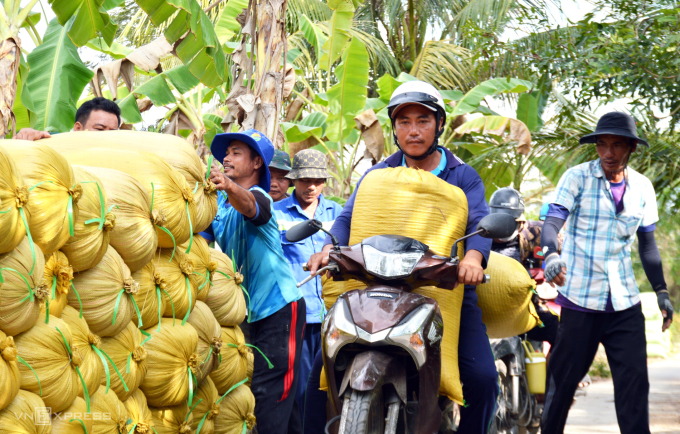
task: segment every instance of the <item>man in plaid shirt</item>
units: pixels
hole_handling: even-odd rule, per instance
[[[604,345],[614,381],[616,411],[621,433],[649,434],[649,387],[646,353],[645,324],[631,260],[631,246],[637,233],[641,260],[647,277],[657,295],[660,309],[664,318],[663,331],[671,325],[673,312],[664,278],[660,255],[654,239],[654,231],[658,216],[655,192],[650,180],[627,166],[628,161],[638,144],[650,146],[637,136],[635,122],[631,116],[618,112],[605,114],[599,121],[596,131],[581,138],[580,143],[596,143],[599,159],[570,168],[561,178],[557,187],[557,198],[550,206],[544,226],[541,243],[546,257],[545,280],[560,287],[556,303],[563,307],[556,343],[552,350],[548,367],[546,398],[541,427],[543,434],[562,433],[579,380],[587,373],[600,343]],[[566,232],[561,255],[557,253],[557,234],[566,221]]]

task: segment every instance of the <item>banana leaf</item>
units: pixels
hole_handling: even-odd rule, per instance
[[[50,0],[49,2],[60,24],[68,29],[68,35],[72,42],[79,47],[85,45],[92,39],[99,35],[109,44],[113,42],[117,29],[117,25],[113,23],[107,13],[101,11],[105,0]]]

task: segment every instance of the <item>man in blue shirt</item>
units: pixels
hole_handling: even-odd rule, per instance
[[[273,202],[267,191],[270,186],[270,173],[268,167],[274,153],[273,145],[265,135],[251,128],[243,132],[216,135],[210,149],[217,160],[223,162],[224,173],[213,167],[209,177],[218,188],[218,211],[214,221],[205,236],[211,240],[210,231],[221,250],[233,258],[244,277],[244,284],[249,291],[248,304],[248,318],[251,342],[263,353],[255,352],[251,389],[256,399],[255,413],[259,433],[301,433],[300,414],[295,401],[306,309],[304,301],[283,255],[276,218],[273,214]]]
[[[413,81],[404,84],[395,90],[388,106],[396,143],[401,148],[398,152],[372,167],[369,171],[404,165],[428,171],[445,181],[460,188],[465,193],[468,203],[468,218],[466,233],[474,232],[480,220],[489,213],[483,182],[475,170],[445,148],[436,145],[445,125],[446,113],[442,97],[434,87],[424,82]],[[486,330],[477,301],[475,285],[481,284],[492,241],[477,235],[465,240],[465,255],[459,266],[459,281],[465,285],[464,298],[461,313],[458,355],[460,374],[466,406],[462,408],[459,432],[481,434],[487,433],[495,411],[495,405],[498,392],[498,377]],[[348,245],[355,197],[361,186],[361,180],[331,230],[342,245]],[[327,237],[323,251],[310,259],[309,268],[312,273],[328,263],[328,254],[331,248],[331,239]],[[412,206],[418,206],[417,196]]]
[[[295,188],[291,196],[275,204],[274,208],[279,227],[284,255],[290,265],[294,278],[299,281],[304,280],[309,274],[302,268],[313,254],[321,251],[324,244],[325,235],[322,231],[297,243],[287,242],[285,235],[288,229],[295,225],[312,218],[321,221],[326,229],[330,230],[336,218],[343,209],[340,205],[324,198],[322,193],[326,180],[330,175],[326,168],[327,164],[326,157],[322,152],[310,149],[299,151],[294,157],[291,170],[286,177],[292,180]],[[296,399],[304,416],[305,393],[308,377],[311,371],[315,355],[321,350],[320,333],[324,310],[321,279],[319,276],[300,287],[305,300],[307,311],[303,345],[298,386]]]

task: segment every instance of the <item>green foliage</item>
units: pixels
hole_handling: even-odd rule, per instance
[[[476,86],[471,90],[459,101],[451,115],[454,116],[462,115],[473,111],[478,108],[480,104],[485,97],[506,93],[523,93],[533,88],[533,84],[527,81],[513,78],[497,78],[488,80]]]
[[[102,12],[104,0],[50,0],[50,4],[61,25],[67,27],[68,31],[68,35],[73,43],[79,47],[85,45],[92,39],[99,35],[105,40],[107,44],[111,44],[116,33],[117,25],[111,21],[110,17],[106,12]]]
[[[314,112],[303,119],[298,123],[281,122],[281,126],[285,133],[286,139],[290,142],[299,142],[307,139],[308,137],[313,136],[320,138],[325,136],[327,126],[326,121],[328,116],[326,113],[318,112]]]

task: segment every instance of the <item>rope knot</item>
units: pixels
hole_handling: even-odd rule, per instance
[[[137,422],[136,429],[135,427],[135,432],[141,434],[146,434],[148,431],[149,433],[149,423],[145,422]]]
[[[207,417],[208,420],[212,420],[213,419],[218,415],[220,414],[220,408],[218,404],[213,403],[209,411],[209,413]]]
[[[138,346],[133,350],[132,354],[132,358],[136,363],[140,363],[147,359],[147,353],[146,349],[142,346]]]
[[[83,361],[83,359],[79,351],[72,351],[71,358],[71,365],[75,367],[77,367],[81,365]],[[73,347],[73,348],[77,350],[77,347]]]
[[[35,297],[40,301],[43,301],[50,297],[51,292],[51,288],[46,284],[44,283],[40,283],[34,290]]]
[[[88,337],[88,343],[98,348],[100,348],[99,347],[101,343],[101,338],[97,335],[94,334],[90,332],[87,337]]]
[[[223,340],[219,337],[213,337],[211,345],[214,354],[219,354],[223,345]]]
[[[195,375],[198,371],[198,368],[200,364],[200,358],[198,354],[197,353],[193,353],[189,358],[187,362],[187,365],[191,370]]]
[[[58,261],[55,268],[55,275],[57,278],[57,291],[61,294],[68,294],[70,287],[72,281],[74,276],[73,269],[66,261]]]
[[[182,257],[180,261],[179,267],[181,272],[185,275],[187,276],[191,276],[193,274],[194,270],[194,264],[192,260],[186,257]]]
[[[218,263],[216,261],[212,261],[212,260],[208,263],[207,268],[208,272],[211,274],[212,274],[216,271],[218,267]]]
[[[237,285],[241,285],[244,279],[243,275],[240,273],[239,272],[235,272],[234,275],[234,280],[236,284]]]
[[[157,209],[153,209],[151,212],[151,219],[154,225],[157,226],[164,227],[167,223],[167,219],[165,215],[162,211],[162,210]]]
[[[256,423],[256,418],[254,414],[252,413],[248,413],[245,420],[248,430],[252,430]]]
[[[129,277],[124,280],[124,282],[123,287],[126,293],[129,294],[137,294],[140,286],[138,282],[136,282],[133,278]]]
[[[167,286],[167,282],[165,278],[161,276],[158,272],[155,272],[153,277],[154,279],[154,284],[160,288],[161,290],[165,290]]]
[[[81,197],[82,197],[83,191],[81,184],[78,183],[68,190],[69,195],[71,195],[73,202],[74,206],[78,202]]]
[[[241,357],[245,358],[246,357],[250,350],[249,349],[245,344],[246,343],[239,343],[237,349]]]
[[[18,208],[20,208],[24,206],[28,201],[29,195],[29,190],[27,186],[23,186],[21,187],[16,187],[15,190],[15,203]]]
[[[206,195],[210,195],[216,191],[217,189],[216,185],[211,181],[209,180],[205,182],[204,183],[204,192]]]
[[[190,434],[192,431],[191,424],[188,423],[190,422],[185,421],[181,423],[178,428],[178,434]]]
[[[128,434],[127,423],[127,421],[125,420],[119,420],[117,424],[117,427],[118,433],[123,434]]]
[[[182,188],[182,195],[186,202],[187,202],[190,204],[194,202],[194,199],[192,191],[186,188]]]
[[[114,229],[115,227],[116,222],[116,218],[115,214],[111,213],[107,213],[105,217],[105,221],[103,226],[103,230],[106,231],[110,231]]]
[[[17,355],[18,355],[18,351],[16,347],[12,336],[7,336],[4,341],[0,341],[0,352],[4,360],[8,362],[16,361]]]

